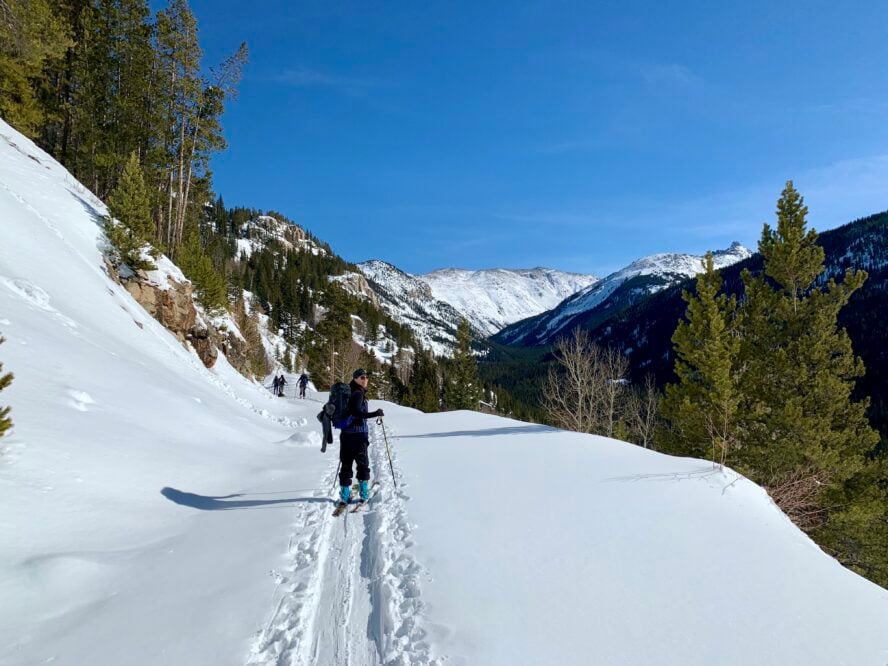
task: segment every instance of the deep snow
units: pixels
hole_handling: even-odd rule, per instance
[[[756,485],[701,461],[668,457],[619,442],[466,411],[428,415],[382,402],[399,486],[394,488],[381,429],[372,427],[372,467],[381,489],[364,513],[331,516],[337,445],[322,456],[316,414],[323,394],[308,402],[276,397],[237,374],[222,357],[211,372],[104,274],[98,218],[105,209],[58,165],[10,128],[0,122],[0,333],[7,337],[0,358],[17,377],[0,402],[12,405],[15,428],[0,444],[0,663],[5,664],[510,664],[781,664],[883,666],[888,660],[888,592],[845,570],[793,526]]]

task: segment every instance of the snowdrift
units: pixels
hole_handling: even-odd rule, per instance
[[[6,338],[0,357],[17,379],[0,399],[13,407],[14,429],[0,444],[0,663],[121,664],[607,664],[884,666],[888,659],[888,592],[842,568],[795,528],[756,485],[704,462],[663,456],[624,443],[468,412],[428,415],[384,403],[387,430],[372,428],[371,465],[380,489],[363,512],[331,517],[337,445],[321,456],[316,402],[281,399],[238,375],[221,356],[212,372],[143,311],[103,270],[100,204],[57,163],[0,121],[0,331]],[[386,434],[392,449],[396,488],[386,455]]]

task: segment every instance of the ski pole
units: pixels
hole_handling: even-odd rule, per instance
[[[377,417],[377,424],[381,426],[384,437],[386,448],[388,458],[395,488],[397,489],[397,484],[396,480],[391,456],[387,436],[382,417]]]
[[[334,478],[334,484],[333,488],[335,492],[337,486],[337,482],[342,463],[341,457],[337,468],[336,476]]]

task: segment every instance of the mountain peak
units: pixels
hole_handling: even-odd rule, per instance
[[[509,269],[499,268],[475,270],[447,268],[416,276],[429,285],[436,299],[448,303],[467,318],[473,326],[487,335],[492,335],[511,323],[549,310],[569,296],[588,287],[598,281],[597,277],[538,267],[533,269]]]

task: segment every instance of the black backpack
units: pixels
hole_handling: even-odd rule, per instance
[[[338,429],[343,429],[349,426],[350,420],[348,412],[348,406],[352,391],[349,385],[341,382],[333,385],[331,388],[328,401],[324,408],[329,415],[333,426]]]
[[[317,416],[323,427],[324,434],[321,451],[325,453],[327,443],[333,443],[332,426],[342,430],[349,425],[350,419],[348,413],[348,406],[351,395],[351,389],[349,385],[341,382],[334,384],[331,388],[328,401]]]

